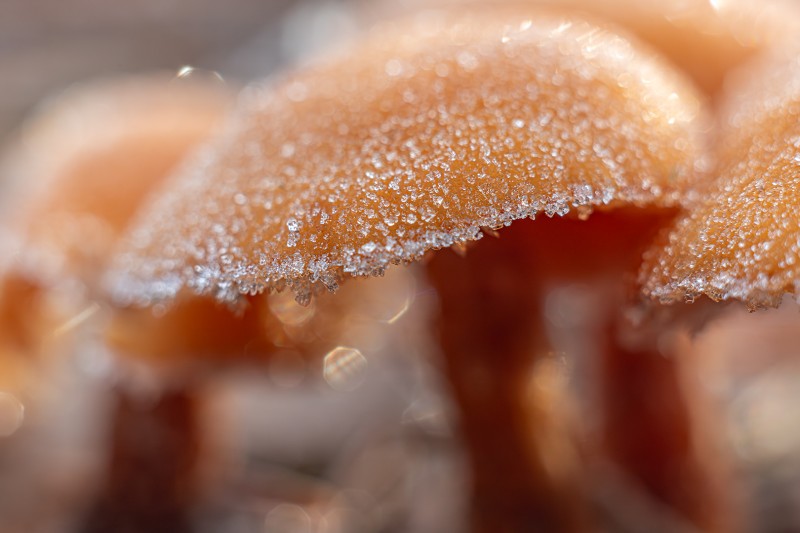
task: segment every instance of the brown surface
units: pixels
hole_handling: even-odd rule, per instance
[[[695,383],[685,375],[694,366],[681,359],[685,354],[675,351],[665,353],[653,344],[649,347],[636,346],[632,348],[618,341],[615,333],[610,331],[600,364],[600,375],[604,421],[602,445],[608,456],[626,476],[630,476],[642,492],[663,505],[681,521],[692,525],[705,532],[731,532],[742,518],[742,513],[730,505],[738,488],[732,483],[723,487],[724,475],[728,472],[727,457],[720,455],[711,457],[704,455],[707,447],[716,448],[723,440],[715,427],[698,425],[698,413],[708,406],[710,396],[701,384]],[[609,326],[618,326],[611,320]]]
[[[196,530],[192,523],[191,508],[197,497],[197,469],[203,446],[199,440],[201,403],[195,390],[161,391],[156,398],[144,398],[122,387],[116,391],[113,408],[113,422],[109,436],[109,465],[96,502],[78,531],[84,533],[119,532],[187,533]]]
[[[475,532],[566,531],[584,531],[588,524],[584,480],[581,476],[578,452],[571,430],[567,406],[549,402],[547,397],[529,393],[536,362],[546,359],[548,349],[541,312],[541,288],[529,271],[536,260],[526,245],[524,230],[538,223],[520,222],[503,231],[500,239],[486,238],[472,246],[464,259],[449,251],[436,254],[429,264],[428,273],[440,296],[441,310],[438,321],[440,344],[446,365],[446,372],[461,412],[461,431],[469,452],[472,483],[471,525]]]

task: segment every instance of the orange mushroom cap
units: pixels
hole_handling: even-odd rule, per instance
[[[676,67],[688,75],[701,90],[716,100],[730,71],[741,65],[762,49],[792,41],[800,28],[800,8],[790,0],[659,0],[438,0],[393,0],[385,2],[368,2],[368,6],[382,17],[387,12],[405,11],[436,6],[504,5],[519,4],[547,6],[590,16],[618,25],[655,49]]]
[[[16,253],[7,268],[31,279],[38,277],[62,278],[66,275],[88,281],[103,265],[112,244],[151,189],[168,175],[190,149],[210,136],[220,124],[230,103],[229,92],[220,83],[177,80],[173,75],[159,74],[105,80],[71,88],[42,107],[23,129],[20,142],[4,165],[11,180],[8,231]]]
[[[785,52],[778,58],[771,58],[743,73],[744,85],[732,90],[722,124],[725,133],[719,150],[721,163],[720,177],[707,197],[672,229],[663,248],[659,245],[648,252],[641,276],[644,292],[667,303],[683,300],[692,300],[703,294],[715,300],[737,299],[746,302],[751,309],[778,305],[785,293],[797,293],[800,281],[800,220],[794,209],[800,203],[800,61]]]
[[[541,213],[551,216],[623,205],[674,207],[690,195],[689,183],[704,166],[703,152],[706,127],[699,96],[686,81],[652,54],[618,35],[581,21],[530,8],[430,14],[377,29],[355,47],[262,88],[249,89],[238,112],[238,121],[218,146],[183,172],[142,214],[116,261],[109,282],[118,302],[143,304],[190,289],[227,299],[289,284],[306,301],[314,284],[334,289],[342,275],[363,276],[382,272],[387,265],[418,260],[426,251],[481,238],[481,226],[497,227]]]
[[[10,365],[16,357],[24,367],[34,356],[55,350],[51,343],[63,341],[62,334],[101,307],[97,304],[86,305],[94,298],[100,271],[104,270],[110,249],[134,212],[153,187],[165,178],[190,150],[216,131],[230,104],[230,92],[219,83],[206,80],[176,80],[174,75],[158,74],[96,81],[72,88],[45,104],[23,127],[18,145],[12,147],[2,166],[11,183],[3,199],[7,203],[8,219],[2,230],[0,268],[0,356]]]

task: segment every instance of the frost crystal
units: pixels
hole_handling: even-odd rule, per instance
[[[141,216],[138,227],[117,258],[108,284],[121,301],[149,301],[169,288],[190,287],[201,293],[221,292],[227,299],[233,289],[243,292],[290,285],[306,301],[315,286],[335,287],[342,276],[380,275],[389,264],[412,262],[428,251],[481,238],[481,227],[497,228],[542,212],[553,217],[577,210],[584,216],[594,207],[680,203],[703,150],[704,117],[696,94],[670,67],[621,37],[585,23],[545,14],[532,18],[529,10],[424,15],[397,25],[378,28],[352,51],[325,60],[264,87],[247,89],[224,138],[182,172]]]
[[[778,305],[784,293],[796,293],[800,283],[800,218],[797,213],[800,196],[800,60],[795,53],[784,57],[772,58],[746,72],[745,86],[735,87],[723,112],[720,177],[702,197],[703,201],[686,217],[678,222],[664,245],[648,252],[641,274],[641,280],[646,293],[665,302],[690,301],[703,294],[714,300],[738,299],[744,301],[752,309]]]

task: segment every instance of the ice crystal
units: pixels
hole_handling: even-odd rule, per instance
[[[795,54],[769,59],[743,72],[744,86],[734,86],[728,100],[722,124],[721,163],[720,177],[696,209],[677,223],[664,244],[648,252],[641,278],[646,293],[665,302],[691,301],[703,294],[714,300],[738,299],[746,302],[751,309],[778,305],[785,293],[796,293],[800,282],[800,220],[795,209],[800,202],[800,61]]]
[[[119,300],[146,303],[186,287],[232,299],[236,293],[288,285],[306,302],[316,286],[336,287],[342,276],[380,275],[389,264],[412,262],[429,250],[449,247],[482,238],[481,227],[495,228],[542,213],[562,216],[578,208],[583,217],[595,206],[609,208],[622,204],[673,205],[681,201],[702,155],[705,126],[698,96],[670,67],[626,39],[586,23],[528,10],[426,15],[377,29],[352,49],[267,84],[247,89],[224,138],[183,170],[142,215],[118,256],[108,284]]]

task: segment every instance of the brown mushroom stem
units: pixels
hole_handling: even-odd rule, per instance
[[[541,357],[543,334],[537,291],[528,270],[529,253],[522,247],[509,245],[507,240],[486,238],[470,249],[468,261],[452,253],[437,253],[429,264],[429,274],[440,295],[439,335],[448,377],[462,412],[461,428],[469,450],[473,477],[473,526],[475,531],[511,532],[524,531],[582,531],[585,519],[581,491],[569,448],[575,445],[558,427],[562,424],[551,404],[525,401],[536,361]]]
[[[589,456],[600,454],[618,465],[628,477],[639,481],[642,490],[705,531],[718,531],[716,485],[688,442],[696,436],[678,380],[680,362],[649,351],[624,347],[614,330],[630,287],[625,280],[635,269],[640,250],[671,214],[624,211],[594,214],[587,223],[573,218],[517,222],[499,232],[500,239],[486,237],[472,246],[464,258],[452,253],[437,253],[429,263],[428,272],[441,300],[439,333],[447,374],[461,408],[463,433],[470,452],[474,475],[475,522],[477,531],[582,531],[588,507],[584,477],[577,475]],[[571,423],[570,399],[564,383],[542,382],[539,369],[551,349],[543,309],[549,284],[574,283],[602,284],[606,292],[598,312],[599,334],[594,347],[600,371],[591,376],[605,394],[596,412],[604,422],[602,443],[587,441],[591,449],[579,450],[578,427]]]
[[[201,482],[201,455],[205,444],[201,429],[205,415],[202,384],[206,375],[225,365],[250,363],[262,365],[276,349],[267,334],[274,329],[275,318],[267,314],[264,301],[252,298],[237,311],[210,299],[197,298],[189,301],[179,300],[158,315],[147,309],[115,309],[106,332],[106,343],[119,357],[148,362],[163,387],[156,398],[144,397],[135,390],[119,387],[115,392],[115,405],[112,415],[111,455],[100,502],[96,506],[85,529],[86,533],[106,531],[128,531],[183,532],[192,530],[189,513],[197,503]]]
[[[698,390],[687,391],[679,353],[662,353],[653,342],[633,347],[621,345],[615,332],[610,330],[599,369],[604,419],[602,431],[603,449],[608,458],[646,490],[647,494],[664,505],[683,520],[690,522],[701,531],[731,531],[732,524],[727,513],[722,510],[721,491],[716,482],[714,468],[707,460],[704,465],[697,443],[698,429],[691,410],[697,408]]]
[[[115,389],[107,470],[101,483],[101,494],[82,529],[84,533],[149,531],[177,533],[193,531],[189,513],[196,495],[196,473],[200,452],[200,401],[196,391],[188,387],[162,391],[157,398],[146,398],[123,386]]]

